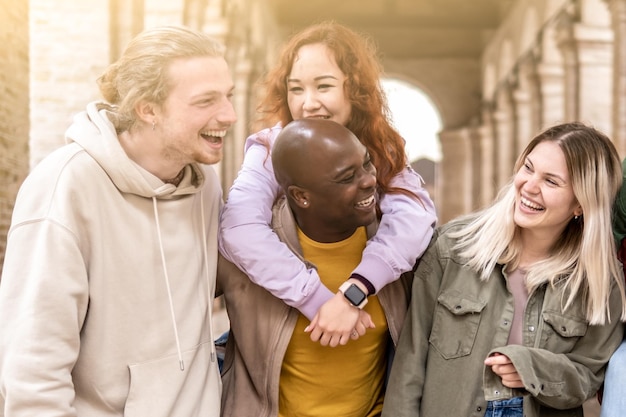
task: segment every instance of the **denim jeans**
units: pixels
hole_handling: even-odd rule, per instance
[[[523,397],[517,397],[506,400],[494,401],[488,401],[487,409],[485,413],[485,417],[523,417]]]
[[[626,408],[626,338],[615,352],[610,359],[605,377],[600,417],[624,417]]]

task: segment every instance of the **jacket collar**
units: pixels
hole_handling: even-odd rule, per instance
[[[302,249],[298,239],[297,230],[297,225],[293,214],[287,202],[287,198],[283,195],[282,197],[279,197],[273,207],[272,226],[273,229],[277,234],[280,240],[286,244],[292,252],[296,254],[309,265],[312,265],[302,257]],[[372,236],[374,236],[378,227],[378,221],[375,221],[368,225],[366,229],[367,237],[368,241]]]

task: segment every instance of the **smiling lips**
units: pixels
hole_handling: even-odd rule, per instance
[[[223,139],[227,132],[226,130],[209,130],[211,131],[201,132],[200,134],[203,138],[213,144],[221,144],[223,140]]]
[[[526,198],[522,196],[520,199],[521,205],[524,207],[534,211],[541,211],[545,210],[545,208],[539,205],[534,203]]]
[[[374,195],[371,195],[371,196],[357,203],[356,202],[356,207],[361,208],[366,208],[370,206],[375,203],[375,199]]]

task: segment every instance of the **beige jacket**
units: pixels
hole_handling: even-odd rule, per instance
[[[235,417],[274,417],[278,415],[279,383],[282,361],[299,314],[297,310],[289,306],[252,282],[248,277],[230,262],[221,257],[218,266],[218,285],[223,292],[229,317],[231,321],[231,332],[226,348],[226,354],[222,376],[223,383],[222,416]],[[390,334],[395,348],[408,306],[412,273],[408,273],[380,290],[378,296],[387,320]],[[281,240],[287,244],[293,252],[301,258],[301,248],[298,241],[295,221],[284,197],[274,206],[272,226]],[[375,231],[375,224],[368,228],[368,236],[372,236]]]

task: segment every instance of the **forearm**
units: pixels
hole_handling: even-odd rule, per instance
[[[431,239],[437,219],[433,202],[428,195],[427,191],[423,188],[421,178],[413,171],[408,168],[396,176],[392,182],[392,186],[412,192],[414,196],[410,196],[401,193],[385,194],[380,201],[380,206],[382,213],[381,223],[375,236],[370,239],[363,253],[362,261],[353,272],[364,277],[372,283],[377,292],[384,286],[397,279],[402,273],[412,270],[417,260],[425,251]]]
[[[260,144],[253,144],[247,151],[243,166],[229,193],[228,199],[221,214],[220,231],[220,250],[225,257],[239,267],[253,281],[287,304],[298,309],[311,320],[322,305],[334,295],[322,284],[316,270],[308,267],[282,242],[271,228],[272,207],[279,193],[279,187],[275,179],[267,148]]]

